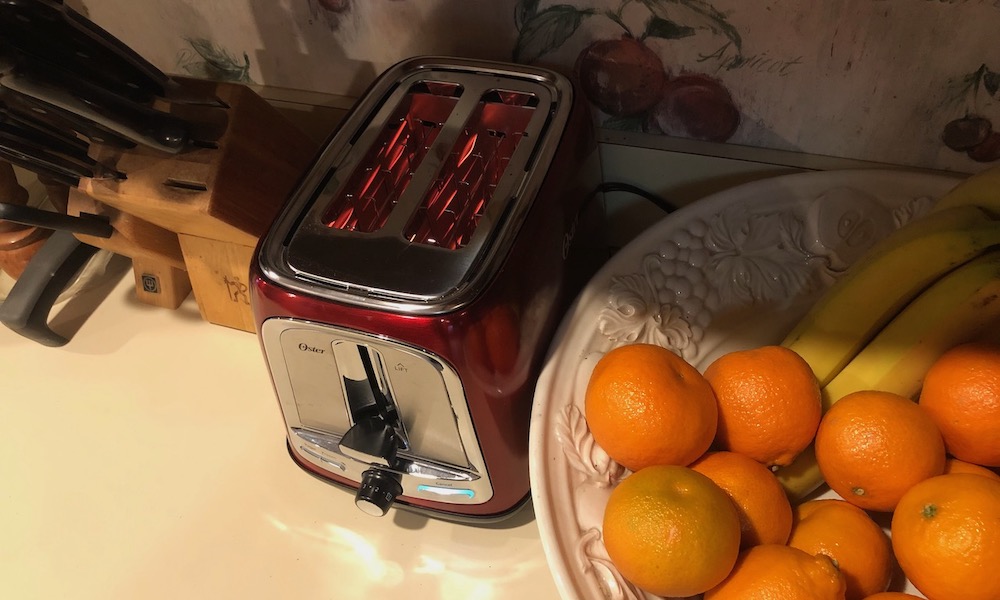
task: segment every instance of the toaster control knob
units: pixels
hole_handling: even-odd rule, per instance
[[[365,513],[374,516],[384,516],[396,498],[403,491],[400,481],[400,475],[380,469],[376,467],[370,468],[363,472],[360,486],[357,492],[355,501],[357,506]]]

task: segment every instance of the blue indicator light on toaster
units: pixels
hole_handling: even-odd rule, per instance
[[[445,496],[454,496],[458,495],[465,496],[469,498],[473,498],[475,494],[473,490],[462,488],[453,488],[421,484],[417,486],[417,492],[427,492]]]

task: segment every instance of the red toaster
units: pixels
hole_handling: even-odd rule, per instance
[[[290,456],[311,473],[354,489],[359,508],[383,516],[394,502],[445,518],[479,520],[504,518],[529,498],[528,431],[533,389],[551,337],[566,307],[602,260],[600,166],[588,109],[567,78],[545,69],[462,59],[423,57],[400,62],[377,79],[328,141],[257,248],[252,267],[252,305],[259,338],[285,422]]]

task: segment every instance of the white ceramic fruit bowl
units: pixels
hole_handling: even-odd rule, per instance
[[[801,173],[759,181],[713,195],[670,214],[620,251],[593,277],[564,318],[536,388],[531,422],[530,453],[532,497],[545,553],[558,588],[564,600],[640,599],[648,596],[623,579],[607,556],[601,537],[601,522],[609,493],[627,472],[607,457],[590,436],[583,414],[583,394],[592,368],[601,355],[613,348],[631,342],[655,343],[671,349],[702,370],[715,358],[729,351],[779,342],[821,293],[872,245],[896,228],[927,211],[934,202],[958,183],[958,178],[883,169]],[[916,593],[905,580],[896,583],[893,588]]]

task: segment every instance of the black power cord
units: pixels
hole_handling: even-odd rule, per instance
[[[604,182],[596,188],[595,193],[621,192],[630,193],[648,200],[666,213],[670,213],[678,208],[662,197],[634,185],[622,182]]]

